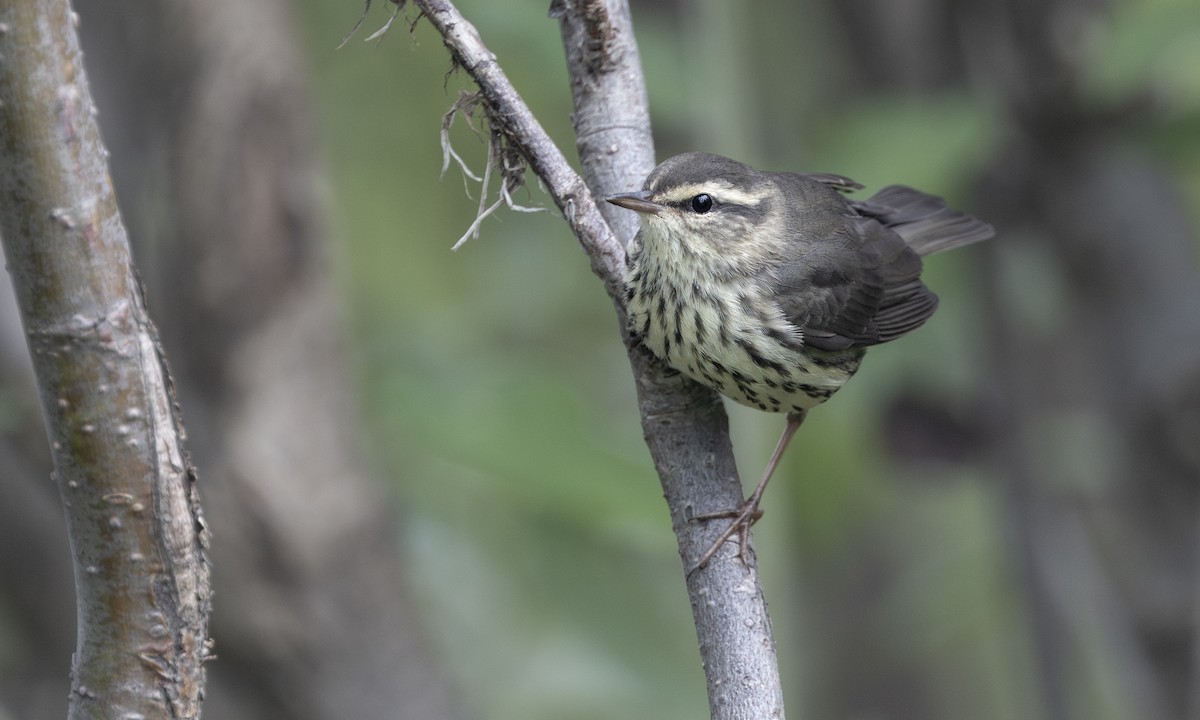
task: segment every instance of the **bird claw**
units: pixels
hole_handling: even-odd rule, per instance
[[[759,508],[757,498],[753,498],[742,503],[738,508],[693,516],[692,520],[708,520],[724,518],[733,518],[733,522],[704,553],[693,567],[688,571],[689,575],[705,566],[712,558],[724,543],[736,534],[739,536],[739,556],[745,566],[749,564],[748,548],[750,533],[750,527],[762,517],[763,511]]]
[[[766,467],[762,478],[749,498],[742,502],[736,509],[698,515],[691,519],[704,520],[731,517],[735,520],[705,552],[694,566],[686,572],[688,576],[708,563],[725,541],[731,538],[735,533],[739,533],[740,549],[739,555],[744,565],[749,566],[748,548],[750,527],[763,515],[760,505],[765,489],[779,461],[791,438],[804,420],[805,415],[804,411],[797,411],[789,414],[787,424]]]

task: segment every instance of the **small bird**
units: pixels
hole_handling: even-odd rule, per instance
[[[994,230],[987,223],[948,208],[942,199],[905,186],[891,185],[865,200],[851,200],[845,194],[863,187],[842,175],[759,171],[736,160],[694,151],[672,157],[654,168],[640,191],[613,195],[607,201],[640,214],[640,230],[628,248],[626,306],[633,333],[651,352],[674,369],[741,404],[766,411],[787,413],[787,424],[754,492],[739,508],[698,518],[733,517],[731,527],[704,553],[693,569],[703,567],[726,540],[739,533],[744,561],[749,528],[760,516],[761,497],[787,446],[811,408],[825,401],[856,373],[867,347],[896,339],[922,325],[935,311],[939,299],[920,279],[923,256],[990,238]]]

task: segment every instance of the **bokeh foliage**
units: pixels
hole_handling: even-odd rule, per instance
[[[545,214],[497,213],[458,253],[448,250],[475,217],[479,189],[452,166],[440,181],[439,120],[461,90],[470,88],[427,25],[397,23],[381,41],[335,48],[358,16],[354,5],[311,0],[302,4],[327,149],[337,244],[333,251],[353,320],[362,395],[373,435],[366,439],[405,516],[404,544],[443,659],[480,718],[702,717],[707,708],[674,541],[638,423],[633,390],[610,304],[563,223],[534,181],[518,202],[552,208]],[[977,463],[939,460],[901,462],[886,450],[884,411],[903,396],[968,410],[983,388],[978,295],[963,273],[971,250],[930,261],[927,278],[944,300],[936,318],[916,335],[871,352],[859,376],[805,425],[770,492],[756,539],[793,714],[818,717],[826,693],[855,693],[845,679],[881,666],[906,666],[936,691],[929,717],[1030,718],[1030,640],[993,477]],[[773,1],[746,6],[700,0],[669,4],[633,3],[661,157],[692,148],[731,154],[763,168],[833,170],[875,189],[890,182],[909,183],[966,204],[975,177],[996,152],[1007,123],[987,86],[956,82],[917,91],[881,88],[846,90],[838,59],[853,51],[831,32],[828,4]],[[1172,168],[1196,209],[1200,205],[1200,13],[1190,0],[1137,0],[1118,4],[1089,30],[1084,91],[1099,106],[1148,108],[1130,137]],[[459,4],[559,145],[572,156],[570,102],[558,32],[542,0],[463,0]],[[1080,718],[1136,717],[1110,680],[1119,669],[1084,653],[1077,663]],[[735,446],[746,480],[757,478],[783,420],[731,406]],[[455,147],[479,173],[485,146],[460,123],[453,133]],[[829,587],[861,587],[859,606],[834,607]],[[381,26],[391,5],[373,10],[365,27]]]

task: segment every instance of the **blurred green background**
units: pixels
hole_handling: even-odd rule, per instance
[[[703,717],[707,707],[669,518],[640,435],[632,385],[609,302],[561,219],[536,184],[517,201],[552,209],[539,215],[500,211],[457,253],[448,250],[473,219],[479,189],[452,166],[440,180],[439,121],[468,78],[449,71],[447,53],[426,22],[410,34],[399,23],[378,43],[357,41],[384,22],[391,7],[373,9],[360,36],[336,50],[356,13],[342,3],[306,2],[304,12],[332,185],[339,276],[352,311],[361,389],[371,430],[370,446],[406,517],[403,542],[440,651],[479,718]],[[827,667],[853,663],[870,637],[873,661],[931,669],[941,717],[1025,718],[1036,681],[995,478],[977,462],[896,462],[885,450],[884,410],[899,397],[913,394],[968,409],[988,385],[979,293],[968,271],[974,248],[928,261],[928,282],[944,299],[936,317],[916,335],[872,351],[857,379],[807,422],[769,493],[754,539],[773,615],[790,709],[798,717],[818,717]],[[903,181],[968,206],[978,174],[999,150],[1005,120],[989,87],[956,83],[849,93],[843,84],[844,57],[857,51],[834,36],[827,7],[806,2],[635,4],[635,23],[647,76],[659,158],[695,148],[731,155],[763,168],[830,171],[848,175],[872,188]],[[1101,107],[1152,92],[1158,113],[1132,139],[1170,169],[1195,211],[1200,205],[1200,17],[1194,2],[1146,0],[1119,4],[1087,30],[1082,93]],[[543,0],[459,2],[550,134],[573,157],[569,98],[558,31]],[[1075,666],[1083,718],[1137,718],[1105,658],[1083,655]],[[757,478],[782,425],[782,419],[730,406],[735,447],[744,478]],[[816,584],[861,582],[871,611],[861,618],[832,611]],[[847,579],[842,566],[860,564],[864,544],[885,552],[888,570]],[[454,147],[480,172],[485,147],[459,124]]]
[[[1200,715],[1195,641],[1200,460],[1200,263],[1200,5],[1193,0],[1045,0],[768,0],[632,2],[660,159],[691,149],[728,154],[762,169],[839,172],[875,190],[889,183],[913,184],[996,224],[997,240],[927,260],[925,277],[943,304],[921,331],[871,351],[857,377],[806,421],[772,483],[753,542],[772,615],[789,715],[805,719],[968,718],[975,720],[1151,720]],[[441,117],[470,82],[411,6],[381,39],[362,42],[388,20],[393,5],[376,1],[358,34],[338,48],[361,14],[360,1],[301,0],[292,4],[317,121],[336,281],[364,434],[353,437],[396,508],[402,588],[416,597],[416,630],[430,645],[400,648],[446,679],[464,717],[495,720],[706,717],[707,699],[675,539],[641,431],[631,377],[611,304],[565,224],[532,177],[514,200],[544,213],[495,212],[457,253],[449,250],[476,217],[480,189],[453,165],[442,175]],[[238,363],[303,283],[274,277],[277,257],[218,223],[169,221],[155,190],[195,191],[191,175],[176,181],[163,138],[104,109],[99,116],[114,159],[142,152],[121,203],[144,266],[181,257],[182,275],[246,282],[255,292],[220,294],[225,316],[172,284],[149,304],[165,335],[202,316],[198,359],[172,351],[215,539],[217,653],[209,706],[254,696],[225,717],[347,718],[310,699],[391,682],[391,667],[356,685],[335,672],[378,618],[353,603],[369,583],[337,566],[373,561],[372,535],[339,534],[309,557],[287,544],[258,495],[285,495],[220,436],[255,388]],[[54,618],[28,632],[26,615],[55,598],[69,618],[67,554],[28,533],[2,534],[28,513],[0,488],[0,716],[60,717],[69,635]],[[558,26],[543,0],[459,0],[458,4],[558,145],[574,161],[571,104]],[[110,33],[119,58],[129,42],[160,40],[174,58],[173,31],[200,4],[129,0],[114,33],[106,3],[79,1],[84,27]],[[0,476],[10,477],[42,426],[8,374],[8,346],[0,350]],[[783,418],[728,405],[742,479],[757,480],[783,426]],[[152,46],[133,86],[166,97],[167,121],[187,127],[195,106]],[[197,272],[162,228],[179,225],[219,251]],[[454,147],[480,173],[486,145],[460,121],[452,131]],[[298,504],[330,503],[338,477],[294,484]],[[318,620],[366,617],[335,653]],[[31,462],[34,491],[51,520],[62,515],[43,471]],[[20,712],[38,650],[41,714]],[[234,42],[224,81],[262,59]],[[94,71],[101,42],[86,56],[95,88],[125,71]],[[245,434],[274,463],[277,436]],[[251,258],[243,268],[225,259],[223,241]],[[35,584],[58,561],[61,588]],[[177,53],[182,66],[207,56],[188,46]],[[246,511],[253,534],[240,536],[236,512]],[[303,256],[308,236],[279,244]],[[348,586],[323,595],[306,592],[319,584]]]

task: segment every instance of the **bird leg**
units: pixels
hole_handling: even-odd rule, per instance
[[[726,541],[738,533],[740,544],[740,556],[744,564],[748,562],[747,550],[749,538],[749,528],[764,514],[759,507],[766,487],[782,457],[790,441],[804,420],[806,412],[801,411],[788,414],[785,428],[765,469],[764,474],[751,495],[738,507],[734,509],[694,516],[693,519],[702,520],[721,518],[734,518],[733,522],[705,552],[687,574],[704,567]]]

